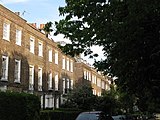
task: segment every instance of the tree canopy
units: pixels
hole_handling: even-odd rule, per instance
[[[69,93],[68,94],[66,97],[67,100],[63,106],[62,104],[62,107],[66,107],[77,108],[83,110],[91,110],[95,109],[94,105],[95,107],[97,97],[94,94],[93,96],[92,87],[89,85],[81,85],[83,86],[78,86],[76,87]]]
[[[159,0],[108,0],[110,1],[102,0],[66,0],[66,6],[59,8],[60,15],[64,15],[66,17],[55,24],[57,29],[56,34],[62,33],[70,39],[72,43],[69,47],[65,47],[64,52],[72,55],[84,52],[87,55],[92,53],[89,48],[94,45],[104,46],[103,48],[105,59],[102,61],[98,61],[94,64],[99,70],[104,71],[105,74],[109,74],[113,76],[117,76],[116,84],[118,85],[119,89],[131,95],[134,94],[137,98],[137,102],[141,110],[145,111],[149,109],[152,111],[160,111],[160,84],[160,19],[160,7]]]

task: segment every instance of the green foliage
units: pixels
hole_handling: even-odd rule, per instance
[[[40,103],[39,98],[37,96],[29,94],[23,93],[7,92],[0,92],[0,119],[3,120],[39,120]]]
[[[94,109],[94,106],[96,102],[97,97],[94,94],[93,96],[92,87],[88,85],[82,85],[80,86],[76,86],[78,87],[74,88],[72,92],[67,95],[67,101],[60,107],[75,108],[85,110],[90,110]]]
[[[78,110],[74,111],[73,110],[71,111],[72,110],[68,111],[64,110],[66,111],[60,110],[43,110],[45,111],[41,111],[40,119],[41,118],[40,120],[75,120],[75,119],[81,111],[76,111]]]
[[[154,112],[158,110],[160,103],[160,89],[159,85],[160,81],[160,39],[159,35],[160,25],[160,7],[159,0],[118,0],[111,0],[107,3],[106,0],[75,0],[77,1],[70,0],[66,0],[66,6],[59,8],[60,15],[65,15],[65,19],[63,19],[56,23],[57,30],[55,34],[63,33],[65,37],[69,37],[74,47],[72,54],[72,56],[75,48],[76,50],[76,55],[79,48],[79,53],[84,51],[86,55],[92,53],[87,49],[93,45],[103,46],[104,56],[107,58],[102,61],[98,61],[94,64],[100,70],[107,74],[109,73],[113,76],[117,76],[116,84],[117,84],[120,91],[126,93],[131,96],[135,96],[137,99],[137,104],[142,112],[147,110]]]
[[[45,32],[47,38],[48,36],[53,30],[52,28],[51,28],[53,23],[51,22],[47,22],[45,25],[44,29],[43,29]]]

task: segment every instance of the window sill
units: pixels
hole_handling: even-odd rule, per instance
[[[21,82],[17,80],[15,80],[14,83],[20,84]]]
[[[10,40],[6,38],[4,38],[2,39],[9,42]]]
[[[2,78],[1,81],[4,82],[8,82],[8,79]]]

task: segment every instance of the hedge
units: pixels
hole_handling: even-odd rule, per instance
[[[41,120],[39,119],[40,113],[40,101],[38,97],[34,95],[25,93],[8,92],[0,92],[0,120]]]
[[[79,110],[74,110],[74,111],[69,109],[67,110],[65,109],[64,111],[60,109],[58,110],[45,110],[41,111],[40,119],[43,120],[75,120],[78,115],[81,111]]]

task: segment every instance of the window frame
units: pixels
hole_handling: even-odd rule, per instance
[[[73,72],[73,60],[70,60],[70,71]]]
[[[48,54],[48,61],[51,62],[52,62],[52,49],[49,49]]]
[[[42,57],[43,57],[43,43],[42,42],[38,42],[38,55]]]
[[[2,66],[1,71],[2,69],[2,75],[1,80],[6,81],[8,81],[8,73],[9,61],[9,57],[4,55],[2,55]],[[3,66],[4,62],[3,64],[3,59],[6,59],[5,69],[4,78],[3,75]]]
[[[58,51],[55,51],[55,64],[58,64]]]
[[[10,23],[6,22],[4,22],[3,25],[3,39],[9,41],[10,41]]]
[[[14,75],[14,82],[19,83],[20,83],[21,75],[21,60],[15,59],[15,64]],[[18,66],[17,70],[16,69],[16,61],[18,64]],[[16,76],[15,78],[16,74],[17,73],[17,79]],[[16,71],[17,71],[19,71],[17,72]]]
[[[67,58],[67,71],[69,71],[69,58]]]
[[[22,30],[18,29],[16,29],[16,40],[15,44],[19,45],[20,46],[21,46],[22,38]]]
[[[34,90],[34,66],[33,65],[29,65],[29,90]],[[30,69],[31,69],[31,70],[30,71]],[[30,73],[31,73],[31,74],[30,75]]]
[[[52,80],[52,72],[50,70],[48,77],[48,90],[52,90],[53,89]]]
[[[38,67],[38,90],[41,91],[42,91],[42,86],[43,76],[43,72],[41,71],[43,71],[41,67]]]
[[[62,62],[62,69],[63,69],[67,68],[64,66],[66,65],[65,62],[66,62],[65,57],[63,57]]]
[[[55,73],[55,89],[56,91],[59,90],[59,82],[58,77],[58,73]]]
[[[34,52],[35,50],[34,51],[35,45],[34,47],[35,43],[35,38],[31,37],[30,38],[30,52],[34,54]]]

